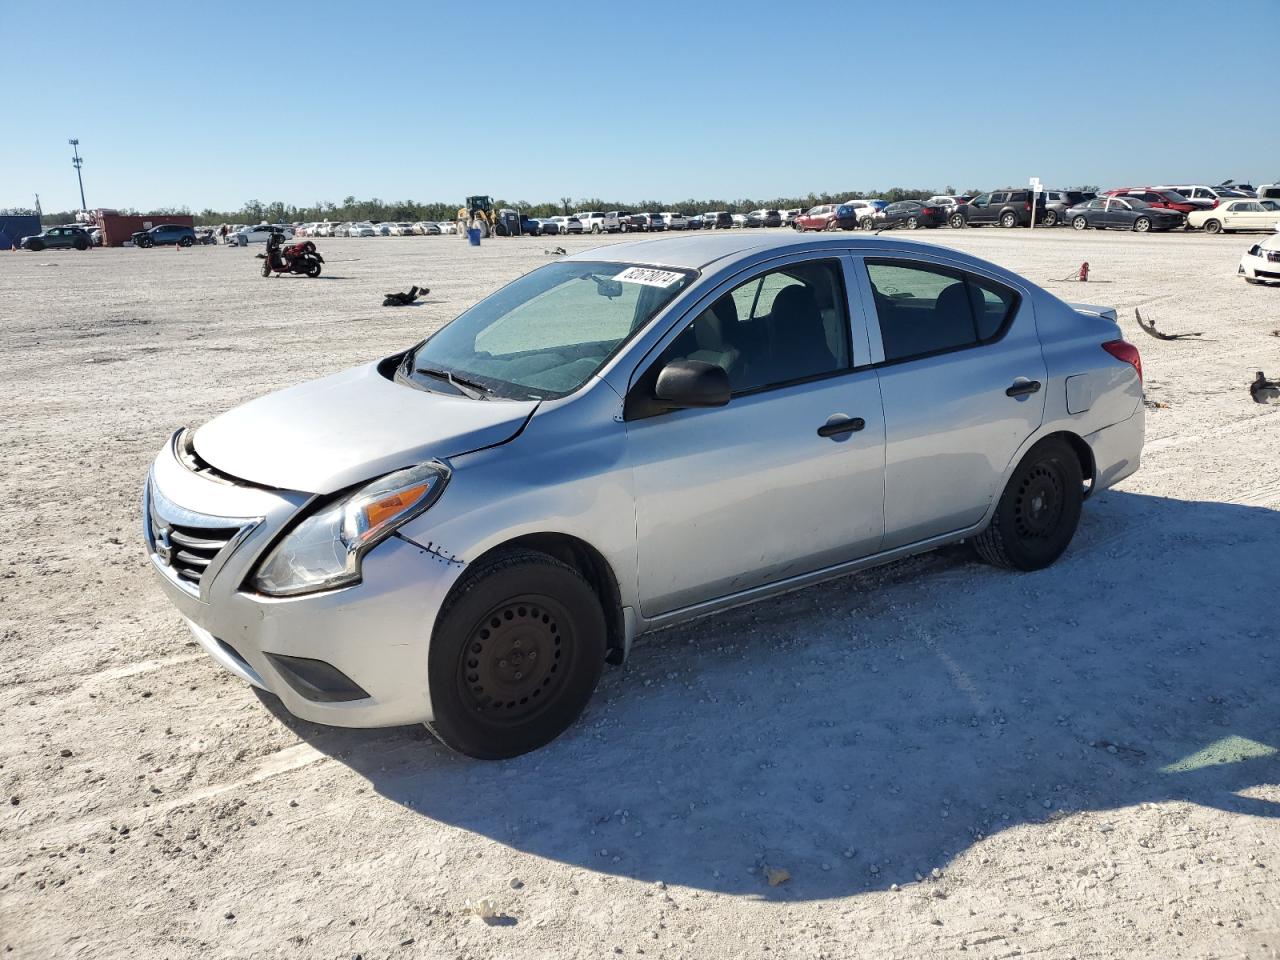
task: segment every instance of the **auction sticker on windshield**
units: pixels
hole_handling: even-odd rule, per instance
[[[668,287],[684,278],[682,273],[650,268],[636,267],[630,267],[613,277],[615,280],[659,287]]]

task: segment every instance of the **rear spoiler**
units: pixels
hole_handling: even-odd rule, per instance
[[[1078,312],[1088,315],[1101,317],[1118,324],[1118,315],[1115,307],[1092,304],[1076,303],[1069,303],[1068,305]]]

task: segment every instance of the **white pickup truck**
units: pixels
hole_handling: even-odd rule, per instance
[[[588,211],[576,213],[576,217],[582,224],[584,233],[591,233],[596,234],[617,232],[622,228],[618,211],[608,212]]]

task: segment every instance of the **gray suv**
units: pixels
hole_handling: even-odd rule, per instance
[[[185,247],[192,246],[196,241],[196,236],[194,228],[189,226],[173,224],[161,224],[146,230],[134,232],[131,237],[137,247],[148,248],[160,245],[177,245]]]
[[[997,224],[1006,228],[1031,225],[1032,191],[1028,189],[1004,189],[981,194],[966,204],[961,204],[950,214],[948,222],[953,227],[992,225]],[[1042,192],[1038,197],[1036,205],[1039,216],[1036,222],[1042,222],[1045,200]]]
[[[21,238],[20,246],[25,250],[40,251],[46,249],[65,249],[88,250],[92,245],[92,241],[87,231],[80,226],[60,226],[48,228],[38,235]]]

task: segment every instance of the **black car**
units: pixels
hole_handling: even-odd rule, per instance
[[[921,227],[936,228],[947,222],[947,209],[941,206],[931,206],[919,201],[907,200],[889,204],[873,222],[874,228],[878,229],[898,227],[904,227],[908,229],[916,229]]]
[[[1054,226],[1068,221],[1066,214],[1068,209],[1086,203],[1096,197],[1096,193],[1089,191],[1067,190],[1045,190],[1043,194],[1044,210],[1041,218],[1038,223],[1048,226]]]
[[[704,222],[704,218],[702,214],[693,214],[686,218],[686,230],[698,230],[703,228]]]
[[[20,242],[20,248],[32,251],[40,251],[46,249],[65,249],[88,250],[92,245],[92,241],[87,231],[80,226],[59,226],[46,229],[41,234],[22,238]]]
[[[1032,209],[1032,191],[1028,189],[1004,189],[981,194],[966,204],[961,204],[952,211],[948,221],[952,227],[976,226],[994,224],[1009,228],[1020,226],[1030,226]],[[1038,195],[1036,206],[1038,214],[1037,222],[1042,222],[1044,211],[1044,193]]]
[[[197,240],[195,231],[193,227],[174,224],[161,224],[142,231],[138,231],[132,234],[132,240],[137,247],[148,248],[158,245],[177,245],[185,247],[191,247]]]
[[[711,212],[703,215],[703,227],[706,229],[730,229],[734,226],[732,214],[726,212]]]
[[[744,226],[749,228],[770,227],[782,227],[782,216],[779,210],[758,210],[748,213]]]
[[[1185,227],[1185,215],[1177,211],[1150,206],[1146,201],[1133,197],[1113,197],[1094,198],[1069,209],[1066,215],[1073,229],[1082,230],[1091,227],[1098,229],[1125,229],[1140,232],[1175,229]]]

